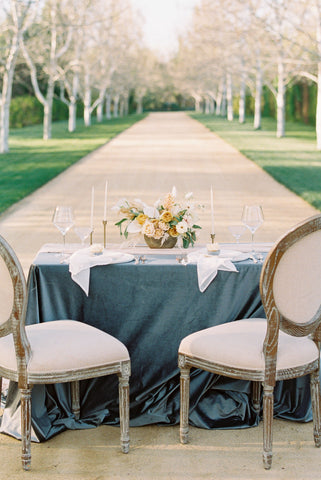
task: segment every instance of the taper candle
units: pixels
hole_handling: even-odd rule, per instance
[[[91,204],[91,214],[90,223],[91,229],[93,232],[94,222],[94,186],[92,186]]]
[[[106,179],[105,185],[105,189],[104,206],[104,213],[103,220],[106,221],[107,219],[107,200],[108,186],[108,182]]]
[[[211,233],[213,234],[215,233],[214,226],[214,200],[213,187],[211,186],[210,196],[211,202]]]

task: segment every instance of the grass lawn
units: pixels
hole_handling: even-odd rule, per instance
[[[67,122],[58,122],[53,124],[52,131],[52,139],[46,141],[42,140],[42,125],[33,126],[10,130],[9,146],[10,150],[7,154],[0,154],[0,213],[19,200],[31,193],[87,154],[101,146],[145,116],[146,115],[134,115],[108,120],[98,124],[93,120],[92,126],[86,128],[80,119],[76,131],[72,133],[68,133]]]
[[[245,124],[241,124],[236,120],[230,122],[222,118],[201,114],[191,114],[191,116],[202,123],[208,128],[232,145],[243,154],[261,167],[279,182],[300,196],[309,203],[321,211],[321,151],[317,151],[315,128],[299,123],[286,123],[286,137],[280,139],[276,138],[276,122],[272,119],[262,119],[262,130],[254,130],[252,120],[248,119]]]

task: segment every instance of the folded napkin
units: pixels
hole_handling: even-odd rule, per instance
[[[128,253],[104,250],[103,253],[98,255],[91,252],[90,248],[85,248],[80,250],[79,250],[71,255],[69,263],[69,270],[71,274],[71,278],[83,289],[87,296],[89,291],[90,269],[92,266],[131,262],[135,257]]]
[[[248,254],[237,251],[229,250],[221,250],[220,255],[211,255],[207,254],[207,249],[203,251],[199,251],[194,253],[190,253],[187,257],[188,263],[197,263],[198,286],[200,291],[204,292],[208,286],[213,280],[216,277],[218,270],[224,270],[238,273],[238,271],[233,262],[246,260],[249,256]]]

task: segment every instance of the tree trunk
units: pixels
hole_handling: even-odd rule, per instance
[[[284,66],[282,62],[283,61],[279,61],[278,66],[278,80],[277,103],[277,137],[280,138],[284,137],[285,133],[285,91]]]
[[[73,133],[76,129],[77,109],[77,101],[79,82],[79,76],[78,72],[75,72],[73,76],[72,87],[72,91],[70,95],[70,101],[68,107],[69,111],[68,126],[68,131]]]
[[[262,72],[261,67],[259,62],[258,61],[256,72],[256,82],[255,97],[255,101],[254,122],[254,126],[253,124],[255,130],[261,129],[261,108],[262,86]]]
[[[76,129],[76,122],[77,108],[76,103],[74,99],[72,99],[69,104],[68,109],[69,113],[68,120],[68,131],[70,132],[74,132]]]
[[[46,140],[50,139],[52,136],[52,109],[53,105],[54,87],[54,83],[51,76],[50,76],[49,80],[47,94],[46,101],[44,105],[44,109],[43,130],[43,139]]]
[[[97,117],[97,122],[101,123],[103,119],[103,104],[102,102],[97,105],[96,113]]]
[[[0,153],[4,153],[9,151],[9,128],[10,112],[10,108],[12,88],[12,84],[13,74],[15,66],[15,61],[11,63],[9,71],[5,71],[3,78],[2,93],[0,113]]]
[[[205,99],[205,109],[204,113],[208,115],[210,114],[210,104],[208,96],[206,96]]]
[[[113,106],[113,114],[114,118],[117,118],[118,116],[119,98],[119,95],[115,95],[114,97]]]
[[[123,97],[120,101],[120,105],[119,110],[120,117],[123,117],[124,115],[124,101]]]
[[[91,92],[89,79],[89,75],[87,73],[85,76],[84,84],[85,82],[84,102],[84,123],[86,127],[90,126],[91,124]]]
[[[242,72],[241,79],[240,91],[239,108],[239,123],[241,123],[241,124],[245,123],[245,108],[246,92],[246,88],[244,75]]]
[[[137,102],[136,113],[138,114],[142,114],[143,112],[143,108],[142,101],[143,103],[143,98],[141,95],[139,98],[138,96]]]
[[[106,94],[106,117],[107,119],[111,119],[111,96],[110,94]]]
[[[15,35],[12,40],[10,52],[6,63],[2,81],[2,89],[0,109],[0,153],[4,153],[9,151],[9,133],[10,111],[10,107],[12,91],[12,86],[16,60],[18,52],[19,44],[19,36]]]
[[[223,113],[222,111],[223,103],[225,95],[225,84],[223,79],[222,79],[219,85],[219,87],[216,102],[216,110],[215,112],[217,116],[221,116]]]
[[[228,121],[233,121],[233,104],[232,85],[232,79],[230,74],[227,74],[227,86],[226,90],[227,104],[227,117]]]
[[[317,145],[317,149],[321,151],[321,62],[318,62],[318,71],[317,92],[317,97],[316,118],[316,129]]]

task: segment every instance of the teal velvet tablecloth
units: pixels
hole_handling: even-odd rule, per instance
[[[175,424],[179,422],[179,371],[177,365],[177,352],[181,339],[192,332],[215,325],[233,321],[237,319],[264,316],[259,293],[259,278],[262,265],[248,260],[237,263],[238,273],[221,271],[203,294],[198,290],[196,264],[180,265],[173,255],[148,255],[145,263],[130,263],[91,267],[89,297],[83,291],[71,278],[67,264],[60,264],[56,255],[40,253],[29,271],[28,288],[29,300],[26,324],[44,322],[67,318],[90,324],[116,337],[126,345],[131,356],[132,374],[130,381],[130,426],[137,426],[151,424]],[[118,381],[116,375],[81,382],[81,419],[76,422],[71,411],[69,384],[34,386],[32,396],[32,422],[35,440],[43,441],[66,428],[88,428],[100,424],[118,424]],[[191,376],[190,424],[205,428],[238,428],[256,425],[260,419],[250,406],[250,383],[221,377],[203,371],[193,370]],[[298,380],[279,383],[275,391],[275,414],[284,418],[306,421],[312,420],[308,382],[304,377]],[[1,431],[19,437],[18,401],[16,384],[11,383]]]

